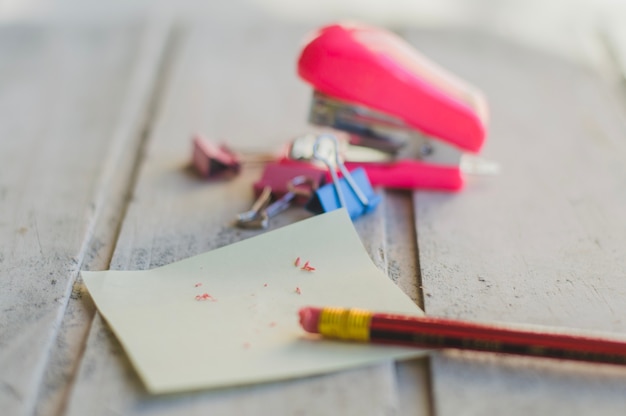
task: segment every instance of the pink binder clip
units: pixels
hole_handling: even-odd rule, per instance
[[[234,175],[240,172],[241,164],[237,155],[224,144],[217,145],[212,142],[200,134],[194,134],[193,140],[192,164],[198,174],[203,177],[208,178],[215,178]]]
[[[258,198],[262,193],[266,187],[270,187],[273,198],[280,198],[289,192],[293,192],[293,187],[298,188],[298,185],[292,184],[295,177],[303,177],[308,178],[307,184],[302,184],[303,187],[317,189],[326,183],[326,172],[316,167],[301,163],[297,164],[283,164],[275,162],[271,162],[266,164],[260,179],[253,184],[254,195]],[[303,204],[309,199],[304,199],[302,194],[294,201]]]
[[[453,76],[429,61],[396,35],[377,28],[355,24],[336,24],[320,28],[304,47],[298,61],[298,74],[314,87],[309,119],[314,124],[327,126],[351,133],[351,144],[377,149],[388,157],[386,162],[351,162],[348,155],[345,165],[349,168],[364,167],[373,185],[410,189],[459,190],[463,184],[462,170],[473,167],[474,173],[491,173],[497,166],[476,159],[470,164],[464,164],[465,153],[477,153],[485,141],[487,117],[487,104],[481,92]]]

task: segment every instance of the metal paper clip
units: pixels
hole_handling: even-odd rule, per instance
[[[380,201],[380,197],[375,194],[365,172],[362,168],[356,169],[351,173],[347,170],[340,157],[338,138],[331,134],[323,134],[317,137],[313,147],[313,158],[324,163],[328,169],[333,182],[318,189],[306,207],[310,212],[318,213],[331,211],[335,209],[345,207],[352,219],[357,217],[373,210]],[[329,141],[333,144],[331,148],[323,145]],[[342,173],[341,180],[337,174],[337,168]],[[330,155],[327,149],[331,149]]]
[[[269,219],[266,213],[266,208],[269,204],[271,200],[271,187],[266,186],[256,200],[250,210],[239,214],[236,219],[236,225],[241,228],[250,228],[254,229],[267,227]]]
[[[250,211],[239,214],[237,218],[236,225],[241,228],[254,229],[267,228],[269,225],[269,219],[288,208],[298,197],[309,199],[313,193],[317,188],[317,184],[316,180],[305,175],[301,175],[293,178],[287,182],[287,192],[274,202],[270,204],[272,189],[266,185]]]

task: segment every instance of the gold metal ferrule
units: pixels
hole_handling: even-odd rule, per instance
[[[329,337],[346,340],[369,341],[369,327],[373,313],[368,311],[359,309],[329,308],[325,308],[321,311],[318,323],[318,330],[321,335]]]

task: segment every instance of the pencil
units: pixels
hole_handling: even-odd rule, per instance
[[[344,340],[401,345],[429,348],[449,348],[555,358],[585,361],[626,364],[626,341],[607,338],[576,335],[540,329],[531,329],[512,326],[483,324],[440,318],[379,313],[358,309],[305,307],[299,310],[300,323],[304,330],[311,333],[318,333],[325,337]]]

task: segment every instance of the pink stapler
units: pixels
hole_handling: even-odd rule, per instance
[[[468,153],[477,153],[485,141],[487,117],[487,105],[482,93],[437,66],[421,55],[409,44],[392,33],[373,27],[356,24],[335,24],[319,29],[305,45],[298,60],[298,74],[314,88],[309,120],[314,124],[335,128],[350,133],[350,144],[376,149],[384,157],[384,161],[355,162],[348,154],[344,163],[349,169],[359,166],[364,167],[372,184],[394,188],[414,189],[459,190],[463,184],[463,173],[468,167],[476,172],[482,170],[488,173],[496,169],[496,165],[482,162],[476,158],[468,165],[463,162]]]

